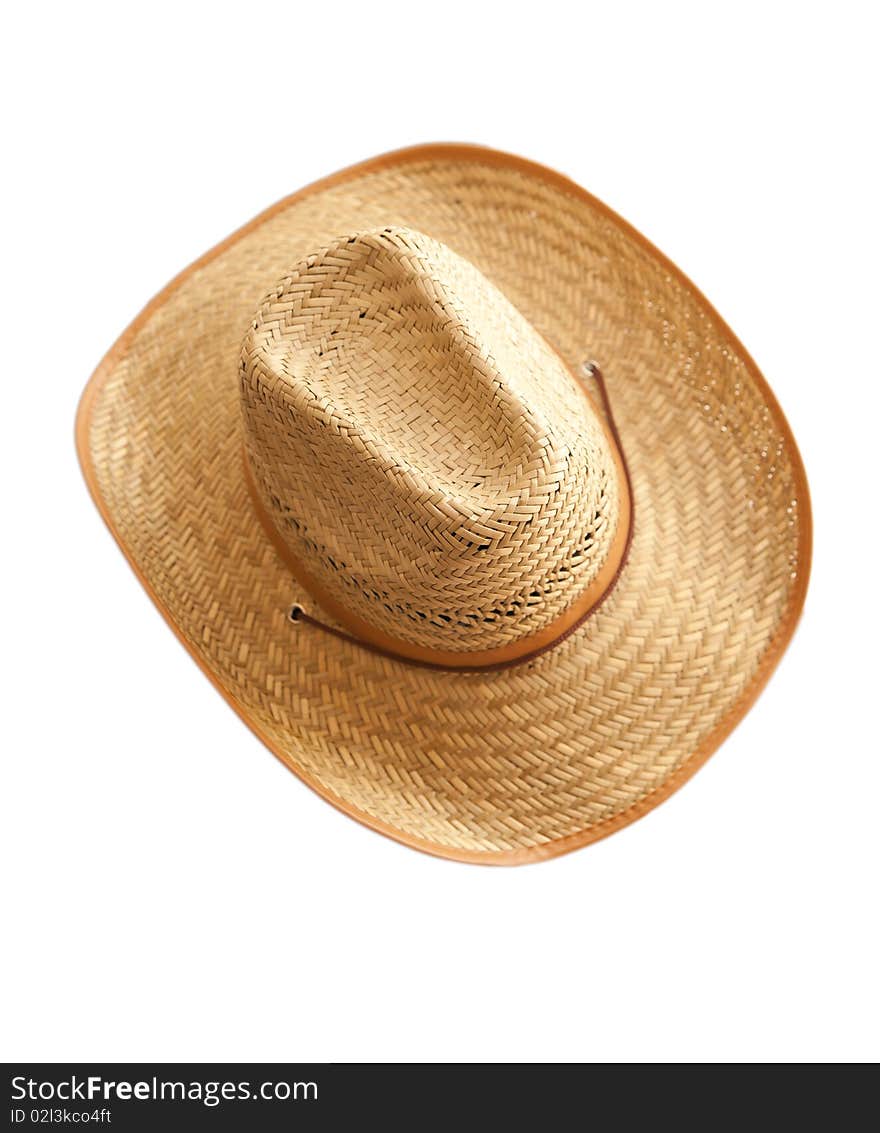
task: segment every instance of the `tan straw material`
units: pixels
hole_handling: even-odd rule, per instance
[[[103,360],[82,398],[77,429],[80,458],[95,501],[140,578],[187,648],[237,712],[286,764],[329,801],[375,829],[435,855],[490,864],[541,860],[599,839],[647,812],[691,776],[749,708],[790,640],[806,592],[811,544],[809,497],[796,445],[774,397],[742,346],[694,286],[641,236],[578,186],[539,166],[479,147],[437,145],[393,153],[334,175],[276,205],[188,269],[152,302]],[[287,617],[295,605],[340,631],[357,628],[416,656],[501,657],[551,635],[547,651],[498,671],[430,670]],[[631,479],[634,522],[628,544],[628,494],[611,422],[585,395],[584,362],[600,363]]]
[[[298,264],[266,298],[242,346],[241,392],[248,479],[270,535],[302,584],[361,637],[381,641],[391,653],[447,663],[489,663],[534,652],[536,643],[551,640],[604,594],[603,576],[615,574],[627,541],[630,504],[612,439],[576,380],[540,336],[477,269],[422,233],[390,227],[345,238]]]

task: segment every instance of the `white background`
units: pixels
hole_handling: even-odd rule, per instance
[[[785,1060],[878,1058],[878,1038],[878,410],[877,39],[869,4],[694,4],[454,4],[18,5],[5,18],[2,84],[2,519],[3,815],[2,1056],[21,1059],[318,1060]],[[231,712],[166,628],[96,515],[74,461],[73,420],[78,395],[101,356],[152,294],[189,262],[278,197],[342,166],[394,147],[430,140],[471,140],[520,153],[569,173],[641,229],[698,283],[753,353],[780,399],[802,449],[813,494],[816,540],[812,586],[800,631],[758,706],[693,782],[643,821],[591,848],[540,866],[497,871],[433,860],[382,838],[336,813],[283,768]]]

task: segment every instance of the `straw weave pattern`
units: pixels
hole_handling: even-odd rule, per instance
[[[562,840],[593,838],[623,816],[638,813],[683,772],[696,751],[735,718],[753,679],[802,598],[809,513],[799,458],[746,357],[694,290],[600,206],[520,167],[456,153],[393,162],[352,175],[275,212],[184,278],[142,324],[96,390],[89,420],[88,446],[99,496],[120,540],[193,652],[226,694],[292,768],[324,794],[394,834],[452,857],[551,851]],[[637,513],[630,556],[615,591],[593,618],[552,652],[504,673],[430,672],[360,650],[323,633],[292,627],[285,614],[293,601],[308,601],[269,544],[251,506],[241,467],[240,353],[263,295],[296,264],[345,236],[388,226],[422,232],[471,262],[541,334],[570,369],[595,356],[603,368],[632,474]],[[542,397],[569,396],[553,384]]]
[[[497,647],[539,630],[568,607],[605,561],[618,521],[619,491],[607,439],[565,366],[515,308],[471,265],[431,238],[411,230],[387,228],[346,238],[309,257],[276,286],[262,305],[242,348],[241,394],[248,453],[267,510],[310,575],[347,608],[397,638],[433,648],[462,652]]]

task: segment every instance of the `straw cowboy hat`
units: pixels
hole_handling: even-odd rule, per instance
[[[549,858],[601,838],[648,812],[690,777],[748,710],[789,642],[806,593],[811,543],[809,499],[802,463],[783,413],[751,358],[697,289],[641,235],[577,185],[537,164],[479,147],[435,144],[386,155],[331,176],[278,203],[184,271],[141,314],[103,360],[82,397],[77,426],[79,457],[96,504],[147,590],[198,664],[264,743],[321,796],[372,828],[432,854],[473,862],[518,863]]]

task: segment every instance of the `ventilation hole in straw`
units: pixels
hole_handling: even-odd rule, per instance
[[[288,617],[290,621],[295,623],[299,621],[302,613],[304,612],[302,607],[298,604],[294,604],[290,609],[288,613]]]

